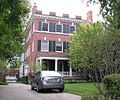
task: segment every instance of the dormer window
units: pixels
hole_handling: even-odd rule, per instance
[[[42,26],[42,31],[48,31],[48,23],[43,23]]]

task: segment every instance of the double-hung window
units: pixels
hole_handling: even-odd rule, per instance
[[[55,23],[49,23],[49,32],[55,32]]]
[[[62,43],[63,42],[56,42],[56,50],[57,52],[61,51],[59,52],[63,51],[62,48],[63,48]]]
[[[73,33],[75,30],[75,26],[70,26],[70,33]]]
[[[61,24],[57,24],[56,27],[56,32],[62,32],[62,25]]]
[[[49,41],[41,41],[41,51],[49,51]]]
[[[63,24],[63,33],[69,33],[70,32],[69,29],[69,25]]]
[[[42,23],[42,31],[48,31],[48,23]]]

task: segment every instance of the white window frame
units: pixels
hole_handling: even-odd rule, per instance
[[[42,40],[41,43],[41,51],[44,51],[48,52],[49,50],[49,41],[45,40]],[[42,42],[45,41],[47,42],[47,45],[48,49],[47,50],[43,50],[42,47]]]
[[[63,31],[63,24],[56,24],[55,31],[56,33],[61,33],[62,35]],[[62,28],[61,32],[57,32],[56,29],[57,31],[57,25],[61,25],[62,27]]]
[[[58,52],[63,52],[63,46],[63,42],[60,41],[56,41],[55,44],[55,51]],[[62,51],[57,51],[56,47],[56,43],[59,42],[61,42],[62,44]]]

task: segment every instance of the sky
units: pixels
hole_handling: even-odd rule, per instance
[[[93,21],[95,22],[101,20],[102,20],[102,18],[99,14],[100,6],[99,4],[95,5],[91,5],[88,7],[87,8],[86,1],[88,0],[84,0],[85,1],[83,2],[80,1],[84,1],[82,0],[28,0],[30,1],[32,6],[33,6],[34,3],[36,3],[37,7],[38,10],[42,10],[42,13],[45,14],[49,14],[49,12],[56,12],[57,17],[58,16],[62,16],[64,14],[62,13],[69,14],[70,19],[71,18],[75,18],[76,15],[81,16],[83,17],[81,18],[86,20],[87,17],[86,16],[88,11],[91,10],[93,11]]]

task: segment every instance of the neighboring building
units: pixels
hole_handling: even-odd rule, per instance
[[[28,67],[29,67],[27,63],[25,61],[24,57],[25,57],[24,53],[22,53],[20,59],[20,61],[21,65],[20,63],[19,73],[19,77],[27,76],[29,72]]]
[[[72,34],[76,29],[77,25],[78,27],[80,23],[92,22],[92,11],[90,11],[86,14],[88,15],[87,20],[82,20],[81,16],[76,16],[76,18],[69,18],[69,14],[63,14],[63,17],[58,16],[57,17],[55,12],[50,12],[49,15],[43,14],[42,15],[42,11],[37,10],[37,6],[35,4],[32,9],[32,15],[30,19],[27,27],[25,33],[25,41],[26,39],[25,46],[25,63],[28,64],[29,68],[29,72],[35,72],[42,69],[58,71],[62,73],[63,75],[67,75],[71,76],[75,73],[73,72],[72,74],[72,69],[73,68],[69,67],[68,60],[69,62],[69,57],[65,54],[65,50],[69,47],[68,42],[69,41]]]
[[[6,76],[5,77],[7,82],[16,82],[16,81],[19,76],[19,68],[14,68],[10,69],[12,68],[7,68],[6,71]]]

